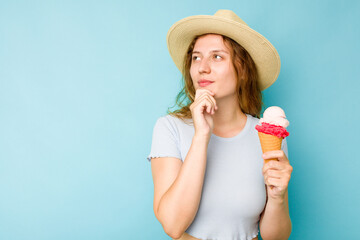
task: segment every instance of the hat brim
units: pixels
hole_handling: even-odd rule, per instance
[[[230,20],[215,16],[199,15],[185,18],[175,23],[169,30],[167,36],[167,43],[169,52],[177,68],[182,72],[184,58],[188,49],[189,45],[195,36],[209,33],[220,34],[229,37],[238,43],[246,49],[254,61],[258,71],[260,90],[264,90],[274,83],[279,75],[281,64],[279,54],[273,45],[263,36],[246,25]]]

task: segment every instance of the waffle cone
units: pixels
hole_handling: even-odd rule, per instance
[[[281,146],[283,138],[279,138],[270,134],[266,134],[261,132],[258,132],[259,137],[263,153],[268,152],[266,151],[281,150]],[[265,162],[266,163],[272,160],[279,160],[275,158],[273,159],[268,159],[264,160]]]

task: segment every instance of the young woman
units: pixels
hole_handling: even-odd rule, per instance
[[[287,141],[283,139],[282,150],[265,152],[263,155],[255,126],[259,120],[262,103],[261,91],[268,87],[277,79],[280,69],[280,60],[276,50],[267,39],[252,29],[232,11],[220,10],[213,16],[194,16],[183,19],[173,25],[170,29],[167,36],[169,52],[184,78],[184,87],[177,97],[177,103],[181,108],[159,118],[154,126],[151,151],[147,159],[151,162],[154,185],[154,209],[155,215],[168,235],[174,239],[250,240],[258,238],[259,230],[263,239],[288,239],[291,232],[291,222],[289,214],[287,189],[292,170],[287,157]],[[185,105],[180,102],[181,95],[189,101]],[[263,159],[278,158],[264,165]]]

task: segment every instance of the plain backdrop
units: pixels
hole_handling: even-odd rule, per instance
[[[153,211],[153,186],[150,163],[145,159],[150,151],[153,127],[158,117],[166,114],[167,108],[173,106],[180,87],[181,76],[167,51],[166,34],[171,25],[182,18],[193,15],[212,15],[219,9],[231,9],[251,27],[266,37],[278,50],[281,60],[281,70],[278,80],[263,93],[266,106],[278,105],[284,109],[290,122],[288,142],[290,162],[294,169],[289,187],[290,213],[293,225],[291,239],[352,239],[360,235],[359,220],[360,192],[358,188],[360,164],[356,122],[359,118],[360,89],[359,78],[360,3],[356,1],[260,1],[256,0],[238,1],[183,0],[179,1],[9,1],[0,1],[0,240],[34,239],[38,240],[83,239],[171,239],[164,232]]]

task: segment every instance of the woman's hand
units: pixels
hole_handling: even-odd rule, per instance
[[[289,162],[288,158],[282,150],[277,150],[273,151],[268,151],[263,154],[263,158],[265,159],[278,158],[278,162],[273,160],[263,165],[263,173],[266,186],[267,184],[267,189],[268,197],[274,199],[279,200],[283,200],[285,196],[291,176],[292,171],[293,169]]]
[[[214,124],[213,123],[213,118],[212,116],[217,108],[216,102],[214,98],[214,93],[209,90],[205,89],[197,89],[195,94],[195,98],[194,102],[190,105],[190,109],[192,114],[192,118],[194,122],[195,134],[198,134],[206,136],[210,138],[213,128]]]

